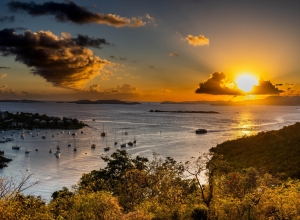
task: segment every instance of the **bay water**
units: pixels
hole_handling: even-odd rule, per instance
[[[121,148],[126,150],[134,157],[138,155],[144,157],[151,158],[154,152],[159,154],[163,158],[168,156],[173,158],[177,161],[185,162],[192,157],[196,157],[223,142],[241,137],[245,135],[254,135],[261,131],[276,130],[299,121],[300,117],[300,109],[296,106],[214,106],[202,104],[175,104],[143,103],[139,105],[112,105],[45,102],[46,103],[0,103],[0,110],[12,112],[23,112],[44,114],[52,116],[76,118],[89,125],[76,131],[77,135],[74,139],[72,135],[73,130],[52,129],[36,129],[28,131],[25,135],[25,139],[20,139],[21,131],[15,131],[18,136],[18,140],[21,150],[13,150],[12,146],[16,141],[0,143],[0,150],[4,150],[6,157],[13,159],[6,168],[0,170],[0,176],[6,176],[13,175],[16,179],[22,175],[34,173],[30,181],[40,180],[41,182],[25,191],[26,194],[40,195],[49,202],[52,193],[64,186],[70,187],[78,182],[82,174],[105,167],[106,164],[102,161],[101,156],[108,156],[120,147],[120,143],[136,140],[136,145]],[[181,113],[161,112],[149,112],[156,109],[171,111],[216,111],[220,114]],[[0,139],[11,136],[13,130],[7,130],[0,134]],[[53,155],[59,143],[61,155],[59,159]],[[207,134],[195,134],[195,130],[201,128],[208,130]],[[103,130],[107,133],[107,137],[100,137]],[[107,146],[111,147],[106,153],[103,148]],[[75,153],[73,147],[75,143],[78,148]],[[24,154],[27,149],[32,151],[28,154]],[[68,140],[73,144],[68,148]],[[95,149],[90,148],[92,144],[96,145]],[[115,137],[118,143],[114,145]],[[30,131],[35,136],[29,135]],[[129,135],[124,135],[125,131]],[[47,137],[42,140],[42,136]],[[52,148],[52,153],[48,152]]]

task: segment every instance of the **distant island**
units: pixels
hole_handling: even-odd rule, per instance
[[[239,101],[233,102],[235,101],[184,101],[180,102],[164,101],[160,103],[162,104],[206,104],[220,106],[231,106],[252,105],[265,105],[286,106],[300,106],[300,96],[270,96],[263,99],[253,100]]]
[[[132,105],[140,104],[142,103],[136,102],[132,102],[116,100],[98,100],[94,101],[88,100],[80,100],[76,101],[72,101],[67,103],[85,104],[115,104]]]
[[[0,129],[20,129],[24,128],[29,129],[37,128],[50,129],[79,129],[87,125],[75,118],[71,118],[65,117],[62,118],[53,116],[48,116],[44,114],[41,115],[37,113],[34,114],[32,113],[17,112],[16,114],[11,113],[7,111],[5,112],[0,111]]]
[[[25,103],[44,103],[44,101],[32,100],[23,99],[21,100],[0,100],[0,102],[10,102]]]
[[[213,111],[175,111],[159,110],[151,110],[148,112],[163,112],[178,113],[202,113],[206,114],[204,113],[213,114],[219,114],[219,112]]]

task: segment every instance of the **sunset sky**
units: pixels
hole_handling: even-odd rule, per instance
[[[292,0],[253,0],[249,1],[233,0],[228,1],[220,0],[179,0],[121,0],[101,1],[97,0],[73,1],[57,0],[53,1],[1,0],[0,7],[0,99],[32,99],[45,100],[112,99],[145,101],[238,100],[260,98],[270,95],[298,95],[300,88],[300,1]]]

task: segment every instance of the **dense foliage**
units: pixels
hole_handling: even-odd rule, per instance
[[[4,151],[0,151],[0,169],[7,166],[7,165],[5,164],[9,162],[13,160],[5,157],[4,156]]]
[[[288,126],[276,131],[261,132],[254,136],[244,137],[236,140],[228,141],[218,145],[210,150],[212,152],[223,155],[225,160],[229,163],[230,166],[238,170],[242,168],[246,168],[253,167],[259,170],[263,170],[277,176],[280,175],[281,178],[286,178],[290,177],[300,179],[300,123],[295,123],[294,125]]]
[[[3,129],[19,129],[24,128],[29,129],[38,128],[65,129],[79,129],[87,125],[84,124],[84,123],[75,118],[71,118],[63,117],[63,119],[62,119],[58,117],[48,116],[44,114],[41,115],[37,113],[34,114],[32,113],[16,112],[18,113],[14,114],[7,111],[0,113],[4,116],[0,119],[0,128]]]

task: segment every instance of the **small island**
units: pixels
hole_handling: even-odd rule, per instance
[[[174,113],[196,113],[211,114],[219,114],[219,112],[213,111],[176,111],[160,110],[150,110],[150,112],[158,112],[158,113],[162,112],[165,113],[163,112]]]
[[[14,114],[7,111],[5,112],[1,112],[0,110],[0,129],[6,130],[9,129],[23,129],[21,128],[30,129],[38,128],[45,129],[80,129],[87,125],[75,118],[71,118],[65,117],[62,118],[53,116],[48,116],[44,114],[40,115],[41,114],[35,113],[36,114],[30,113],[18,112]]]

